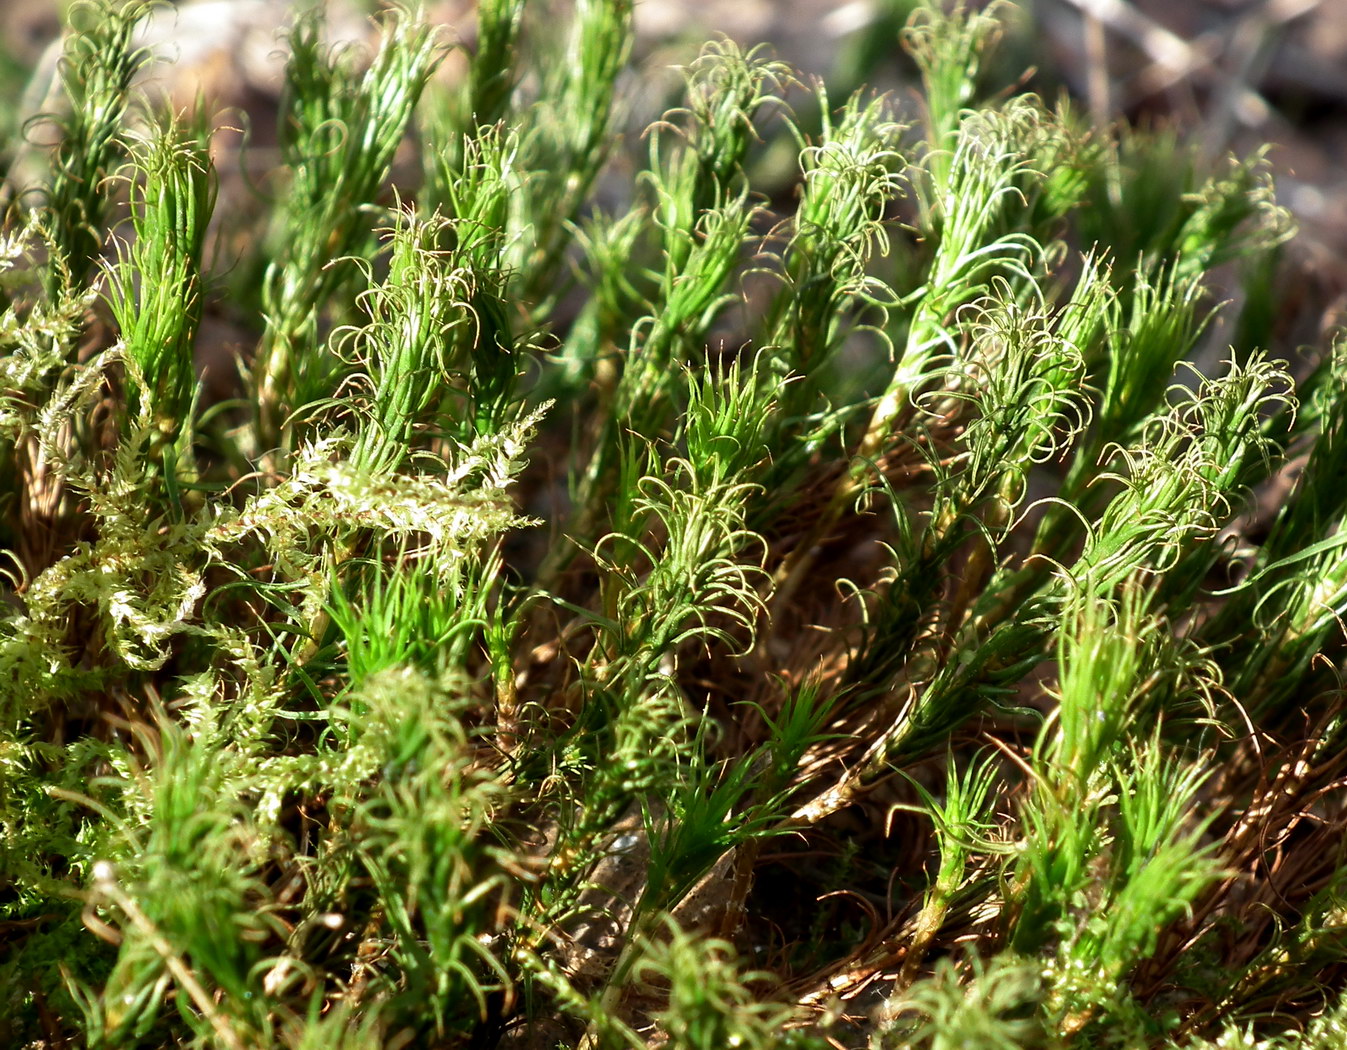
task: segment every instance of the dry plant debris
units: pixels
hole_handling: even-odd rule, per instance
[[[916,5],[899,38],[920,86],[916,95],[842,94],[726,37],[704,45],[642,136],[620,140],[636,64],[630,0],[481,0],[474,29],[455,36],[410,1],[382,8],[364,47],[334,43],[318,7],[290,22],[272,147],[239,160],[207,108],[166,106],[144,27],[168,12],[137,0],[73,5],[43,140],[11,132],[0,268],[0,539],[8,559],[0,641],[0,1038],[34,1047],[441,1048],[1338,1048],[1347,1019],[1343,612],[1347,612],[1347,341],[1323,332],[1307,355],[1287,341],[1303,310],[1279,275],[1293,228],[1261,151],[1220,157],[1171,130],[1094,121],[1069,101],[1043,101],[994,58],[1013,11]],[[1176,70],[1170,41],[1128,4],[1077,3],[1081,11]],[[237,360],[203,350],[230,330]],[[1255,87],[1228,94],[1238,119]]]

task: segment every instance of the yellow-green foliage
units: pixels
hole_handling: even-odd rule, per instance
[[[719,40],[688,59],[683,96],[642,136],[620,134],[634,32],[629,0],[482,0],[475,48],[456,42],[409,1],[385,9],[368,50],[327,46],[319,7],[295,16],[275,170],[257,189],[216,182],[239,158],[217,151],[204,112],[166,115],[135,85],[142,3],[76,4],[61,73],[70,109],[40,185],[11,184],[0,244],[0,932],[0,1042],[14,1046],[179,1047],[986,1048],[1338,1046],[1347,956],[1342,617],[1347,611],[1347,348],[1322,346],[1310,375],[1295,380],[1258,307],[1288,226],[1261,156],[1208,166],[1174,134],[1102,128],[987,78],[1005,10],[918,9],[903,39],[917,65],[920,101],[858,94],[837,104],[760,51]],[[221,317],[243,334],[237,373],[206,387],[195,362]],[[232,270],[211,221],[218,194],[257,219]],[[461,81],[437,72],[450,46],[464,49]]]

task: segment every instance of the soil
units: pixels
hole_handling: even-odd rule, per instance
[[[1309,342],[1338,319],[1347,300],[1347,0],[1027,0],[1010,18],[1007,61],[1036,70],[1028,85],[1050,98],[1066,90],[1100,118],[1174,122],[1193,134],[1211,156],[1267,148],[1281,200],[1301,222],[1294,249],[1296,338]],[[764,42],[805,75],[826,75],[846,91],[864,81],[905,96],[911,72],[898,47],[897,33],[914,0],[644,0],[637,4],[638,56],[654,78],[648,105],[635,104],[631,123],[637,131],[663,107],[657,72],[690,60],[701,42],[722,32],[746,46]],[[284,68],[277,35],[296,5],[290,0],[190,0],[158,15],[152,35],[161,52],[178,59],[168,90],[183,105],[201,88],[222,115],[246,113],[253,148],[265,153]],[[0,7],[0,38],[14,63],[37,70],[21,103],[27,117],[50,106],[60,24],[61,0],[9,0]],[[448,27],[449,38],[472,45],[474,36],[472,0],[435,0],[431,15]],[[329,0],[334,37],[366,38],[369,26],[358,0]],[[444,74],[451,77],[462,64],[450,57]]]
[[[1302,233],[1287,250],[1276,356],[1290,356],[1301,343],[1323,348],[1325,331],[1342,321],[1347,305],[1347,0],[1035,0],[1014,19],[1006,43],[1009,65],[1035,68],[1026,84],[1050,99],[1064,90],[1104,121],[1172,122],[1193,136],[1213,158],[1230,151],[1245,154],[1267,147],[1280,201],[1298,218]],[[898,47],[898,29],[910,0],[645,0],[637,6],[638,54],[648,68],[659,70],[690,60],[701,42],[721,32],[748,46],[765,41],[787,62],[807,74],[826,75],[847,90],[862,80],[894,93],[905,106],[913,73]],[[165,87],[179,104],[188,104],[198,90],[213,99],[218,113],[237,115],[217,121],[221,156],[236,159],[233,172],[222,162],[222,202],[243,200],[254,173],[243,172],[237,127],[248,127],[248,155],[262,173],[274,162],[275,120],[284,65],[276,37],[294,7],[286,0],[192,0],[158,17],[153,36],[166,53],[183,57]],[[55,0],[8,0],[0,6],[0,40],[16,62],[35,70],[22,104],[26,117],[53,108],[59,20]],[[232,359],[252,338],[222,314],[210,314],[201,332],[200,363],[209,380],[233,375]],[[441,0],[433,12],[469,47],[474,37],[471,0]],[[351,0],[331,0],[334,35],[364,41],[369,25]],[[655,72],[630,118],[634,131],[659,114],[665,95]],[[866,921],[837,904],[824,916],[837,923]],[[1278,497],[1273,490],[1260,501],[1259,512]],[[789,886],[767,886],[765,892],[788,894]],[[756,931],[765,947],[770,949],[770,931]],[[462,68],[451,59],[444,76]],[[41,162],[37,146],[28,162]]]

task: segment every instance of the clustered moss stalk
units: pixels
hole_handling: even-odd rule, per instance
[[[761,51],[719,39],[688,59],[680,95],[643,136],[623,136],[622,84],[636,76],[629,0],[482,0],[469,47],[402,1],[373,21],[369,49],[328,44],[319,7],[290,25],[278,168],[247,250],[262,284],[231,296],[211,247],[219,165],[202,112],[168,115],[136,86],[143,4],[101,0],[73,7],[62,75],[68,109],[41,185],[9,185],[0,252],[0,539],[11,567],[0,583],[0,1041],[18,1046],[301,1048],[580,1046],[592,1048],[1338,1048],[1347,1019],[1343,617],[1347,612],[1347,343],[1329,338],[1299,379],[1274,341],[1276,250],[1292,233],[1261,155],[1209,164],[1173,132],[1090,127],[1075,111],[999,85],[988,60],[1010,10],[919,5],[902,39],[920,74],[919,104],[863,92],[837,101]],[[193,363],[216,313],[251,333],[232,391],[204,387]],[[436,73],[451,45],[468,52],[460,83]]]

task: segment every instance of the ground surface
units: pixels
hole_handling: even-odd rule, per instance
[[[1347,283],[1347,0],[1025,0],[1011,47],[1019,60],[1038,69],[1035,86],[1048,95],[1067,89],[1099,117],[1173,121],[1199,137],[1211,154],[1252,151],[1268,143],[1280,196],[1301,222],[1297,268],[1306,280],[1302,319],[1311,327],[1340,305]],[[913,0],[644,0],[636,6],[642,51],[655,67],[686,61],[701,41],[722,32],[745,44],[769,43],[786,62],[805,72],[851,81],[858,53],[868,81],[902,91],[902,62],[894,31]],[[279,89],[281,69],[275,34],[294,5],[288,0],[195,0],[182,4],[176,33],[166,17],[160,24],[196,78],[178,89],[187,99],[199,81],[226,106],[244,107],[257,128]],[[59,0],[9,0],[0,7],[0,38],[18,65],[39,68],[60,30]],[[453,31],[472,42],[473,0],[438,0],[434,12]],[[331,6],[338,33],[361,33],[361,5],[351,0],[334,0]],[[33,107],[43,94],[30,90],[24,104]]]
[[[1201,140],[1210,153],[1249,152],[1267,143],[1282,202],[1294,211],[1304,231],[1289,254],[1282,308],[1285,339],[1273,352],[1286,355],[1298,343],[1318,342],[1322,328],[1337,321],[1347,300],[1347,0],[1275,0],[1265,3],[1041,0],[1024,12],[1009,43],[1015,65],[1038,67],[1032,85],[1048,96],[1066,89],[1103,119],[1173,121]],[[903,94],[905,70],[897,45],[898,5],[878,0],[828,3],[821,0],[647,0],[638,7],[642,55],[654,69],[689,60],[699,42],[720,31],[748,44],[769,41],[783,59],[806,72],[835,77],[844,86],[862,79]],[[233,107],[248,114],[251,148],[263,169],[281,76],[274,40],[291,6],[278,0],[198,0],[182,5],[176,28],[165,19],[164,39],[173,39],[193,77],[171,87],[188,99],[199,85],[215,96],[223,113]],[[35,114],[48,96],[41,65],[60,26],[52,0],[10,0],[0,11],[0,33],[18,62],[37,69],[24,103]],[[224,359],[248,337],[231,338],[228,316],[215,316],[203,336],[203,353]],[[472,37],[470,2],[439,3],[440,17],[470,44]],[[342,0],[334,0],[336,32],[360,35],[364,20]],[[658,112],[659,91],[648,91],[650,106],[635,98],[632,125],[643,126]],[[229,371],[208,361],[217,376]]]

